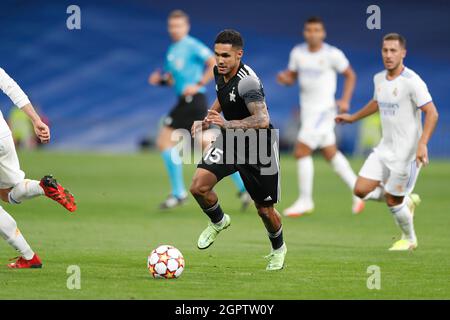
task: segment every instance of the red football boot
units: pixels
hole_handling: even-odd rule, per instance
[[[57,182],[51,175],[47,175],[42,178],[40,182],[40,186],[42,187],[44,191],[46,196],[59,203],[72,213],[77,209],[74,197],[70,192],[59,184]]]
[[[29,260],[27,260],[23,257],[22,256],[18,257],[16,261],[7,265],[9,269],[10,268],[13,269],[32,268],[42,268],[42,263],[40,259],[37,255],[38,254],[34,254],[33,258]]]

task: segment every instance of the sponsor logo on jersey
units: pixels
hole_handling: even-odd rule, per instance
[[[381,114],[385,116],[395,116],[397,112],[398,109],[399,111],[399,104],[395,103],[386,102],[378,101],[378,103],[379,109]]]

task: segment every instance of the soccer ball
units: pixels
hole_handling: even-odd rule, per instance
[[[163,278],[167,279],[178,278],[180,277],[184,269],[185,265],[185,261],[183,256],[180,251],[176,248],[170,245],[161,245],[152,251],[148,257],[147,262],[147,267],[151,275],[155,278]]]

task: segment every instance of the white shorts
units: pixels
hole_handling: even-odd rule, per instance
[[[335,127],[335,120],[334,122],[335,112],[333,111],[326,111],[321,113],[310,115],[302,119],[302,123],[298,135],[297,139],[301,142],[308,146],[311,150],[321,149],[336,144],[336,137],[334,129]]]
[[[311,150],[322,149],[326,147],[331,146],[336,144],[336,138],[334,130],[331,130],[327,132],[315,133],[308,130],[304,130],[300,129],[298,136],[298,140],[308,146]]]
[[[416,183],[420,168],[417,167],[415,160],[410,162],[407,168],[401,172],[391,171],[380,158],[376,152],[372,152],[366,160],[358,175],[360,176],[369,179],[382,182],[384,184],[384,188],[386,192],[394,196],[404,196],[412,192]]]
[[[15,147],[13,139],[11,135],[1,138],[0,139],[0,189],[7,189],[13,187],[25,179],[25,174],[20,168],[20,166]]]

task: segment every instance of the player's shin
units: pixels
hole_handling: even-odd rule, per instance
[[[182,162],[177,149],[174,146],[173,148],[167,149],[162,152],[162,156],[168,173],[172,189],[172,195],[180,199],[186,197],[186,193],[184,184]]]
[[[273,250],[276,250],[282,247],[284,243],[283,236],[283,232],[280,214],[278,213],[274,207],[257,207],[259,216],[260,216],[266,228],[271,245]]]
[[[220,225],[224,222],[224,213],[221,208],[218,201],[212,206],[207,208],[202,209],[204,210],[202,211],[210,218],[211,222],[215,224]]]
[[[354,187],[356,180],[356,176],[348,161],[342,153],[338,151],[335,155],[331,160],[330,163],[334,170],[347,185],[352,191]]]
[[[390,206],[389,208],[394,217],[397,225],[399,226],[407,240],[413,243],[417,242],[416,234],[415,233],[413,220],[413,216],[405,200],[401,204],[394,206]]]
[[[268,236],[272,246],[273,251],[274,250],[276,250],[282,247],[284,243],[283,235],[283,231],[282,224],[279,228],[279,230],[275,232],[269,232],[268,230]]]
[[[300,158],[297,162],[297,167],[298,179],[300,194],[300,198],[308,203],[312,203],[313,178],[314,174],[314,169],[313,160],[311,156],[305,156],[307,157]]]
[[[9,203],[14,204],[19,204],[23,201],[42,195],[44,195],[44,191],[40,185],[40,181],[25,179],[19,183],[12,188],[8,195]]]
[[[0,235],[14,248],[26,259],[28,260],[33,259],[34,253],[29,245],[17,227],[16,221],[0,206]]]
[[[240,172],[236,172],[230,176],[239,192],[245,192],[246,190],[242,179],[239,173]]]

